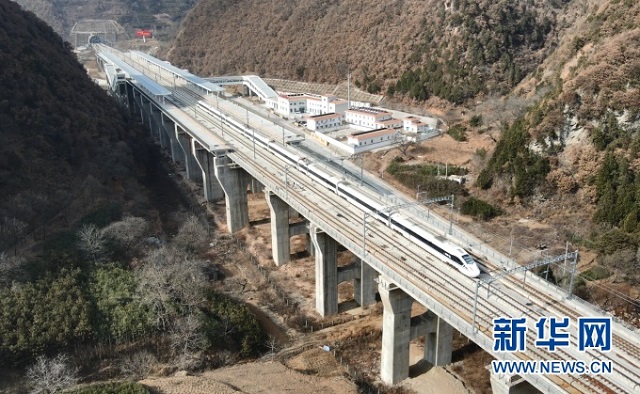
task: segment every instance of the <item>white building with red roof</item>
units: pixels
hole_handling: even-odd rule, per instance
[[[307,123],[306,127],[310,130],[320,132],[326,132],[334,130],[341,126],[343,122],[344,118],[344,114],[334,113],[326,114],[308,116],[306,119]]]
[[[268,106],[274,109],[275,112],[282,116],[289,117],[304,113],[308,113],[314,115],[318,115],[332,113],[344,113],[347,109],[347,101],[340,99],[335,96],[326,96],[304,93],[290,93],[288,94],[280,94],[274,99],[268,102]]]
[[[404,118],[402,127],[405,132],[418,133],[422,133],[430,131],[431,127],[428,124],[424,123],[418,118],[414,116],[409,116]]]
[[[395,143],[397,139],[398,131],[394,129],[381,128],[383,129],[379,129],[368,131],[364,131],[351,134],[347,140],[347,144],[353,146],[355,152],[359,152],[378,148],[390,145]]]
[[[382,128],[393,129],[402,127],[402,121],[394,118],[390,112],[381,109],[366,107],[360,107],[356,108],[352,108],[346,111],[345,112],[345,121],[353,125],[367,129],[373,130]]]

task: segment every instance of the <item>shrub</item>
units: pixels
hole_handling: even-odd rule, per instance
[[[473,127],[478,127],[482,125],[483,121],[483,119],[481,115],[476,115],[472,116],[469,122],[470,126]]]
[[[110,264],[108,264],[92,272],[89,293],[94,301],[94,335],[101,340],[132,340],[154,331],[153,320],[153,314],[140,300],[138,290],[139,282],[133,272]]]
[[[466,215],[473,216],[482,220],[488,220],[494,217],[501,215],[502,211],[498,208],[484,201],[474,197],[471,197],[462,204],[461,209],[461,213]]]
[[[586,271],[581,274],[583,278],[590,281],[604,279],[610,276],[611,272],[605,267],[600,265],[597,265],[590,268]]]
[[[208,334],[211,343],[223,344],[226,341],[231,341],[230,345],[234,345],[244,357],[260,354],[262,350],[266,337],[259,323],[257,318],[253,313],[246,305],[227,296],[220,294],[210,293],[208,299],[208,319],[204,322],[205,330]]]
[[[635,250],[636,242],[632,236],[619,229],[612,229],[598,236],[596,242],[597,247],[600,253],[607,255],[609,255],[620,252],[627,249],[631,249]]]
[[[457,124],[451,127],[450,127],[447,133],[454,139],[457,141],[464,142],[462,141],[467,141],[466,133],[466,129],[463,125]]]

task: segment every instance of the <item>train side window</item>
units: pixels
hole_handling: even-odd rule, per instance
[[[475,263],[475,262],[472,257],[467,254],[466,254],[462,256],[462,257],[466,263],[471,265]]]

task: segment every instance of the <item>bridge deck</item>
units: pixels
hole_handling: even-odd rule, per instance
[[[181,78],[190,83],[197,86],[210,93],[221,92],[225,90],[219,86],[200,77],[196,76],[185,70],[176,67],[165,61],[160,60],[143,52],[135,51],[131,51],[132,55],[139,57],[150,63],[169,71],[177,77]]]
[[[259,153],[258,160],[245,139],[226,136],[237,150],[228,155],[231,159],[308,219],[317,225],[338,242],[353,252],[419,302],[427,307],[494,356],[502,360],[572,360],[611,359],[614,363],[614,372],[609,375],[525,375],[524,378],[545,392],[590,392],[599,394],[637,391],[640,380],[639,334],[637,330],[633,331],[616,322],[613,329],[613,350],[607,354],[598,351],[580,352],[575,348],[576,336],[575,321],[571,328],[572,349],[549,352],[531,345],[535,340],[534,318],[546,316],[601,316],[606,314],[593,306],[568,297],[559,289],[536,277],[527,278],[526,287],[522,285],[522,274],[502,280],[491,293],[482,291],[476,294],[478,302],[478,317],[476,326],[472,324],[472,311],[476,282],[462,278],[456,270],[445,266],[422,249],[408,245],[409,241],[376,221],[367,223],[357,219],[360,210],[334,194],[318,188],[313,182],[307,182],[301,190],[287,189],[282,176],[284,165],[274,169],[273,154]],[[528,345],[525,352],[514,354],[493,351],[491,319],[502,316],[529,317]],[[482,247],[481,241],[463,234],[461,230],[454,227],[453,233],[465,248],[484,258],[491,275],[516,264],[505,257]],[[240,112],[233,115],[240,123],[250,123],[257,126],[261,121],[247,111],[232,110],[236,106],[222,99],[219,107],[227,113]],[[213,128],[207,129],[194,119],[182,123],[195,133],[215,135],[218,131]],[[183,118],[193,111],[196,118],[196,108],[184,101],[174,116]],[[441,223],[425,220],[425,227],[434,226],[436,233],[442,233],[442,229],[448,227],[448,222],[439,219]],[[367,248],[363,248],[362,231],[364,225],[367,230]],[[423,221],[422,214],[416,214],[414,219]],[[295,171],[289,171],[289,177],[295,176]],[[298,181],[305,182],[300,175]]]

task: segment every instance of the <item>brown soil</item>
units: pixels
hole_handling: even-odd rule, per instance
[[[484,149],[488,152],[492,150],[495,143],[489,133],[480,134],[472,130],[467,133],[469,141],[461,142],[455,140],[445,133],[420,143],[416,146],[409,149],[404,157],[398,148],[392,148],[388,150],[366,153],[365,168],[372,173],[379,174],[381,170],[386,169],[393,159],[399,156],[403,158],[407,164],[430,163],[441,163],[444,172],[444,164],[467,167],[471,173],[470,178],[474,178],[473,174],[479,172],[481,162],[476,153],[479,149]],[[384,178],[389,182],[394,184],[388,177]],[[412,196],[416,191],[411,191]],[[490,153],[486,154],[488,158]]]
[[[273,320],[270,330],[272,334],[274,325],[287,334],[289,341],[283,342],[282,336],[277,336],[279,348],[284,348],[274,356],[277,361],[296,371],[311,375],[318,379],[333,381],[347,374],[353,377],[365,377],[372,382],[379,381],[381,325],[381,304],[365,310],[358,308],[351,310],[353,294],[352,285],[342,284],[339,289],[341,308],[347,310],[341,314],[322,320],[315,314],[314,295],[314,261],[305,251],[305,236],[292,237],[292,259],[290,263],[278,268],[274,266],[271,256],[269,213],[263,193],[250,194],[248,196],[251,226],[236,235],[246,244],[247,254],[239,252],[228,255],[223,266],[226,277],[222,286],[223,290],[250,303],[261,310],[264,316]],[[317,331],[304,333],[304,323],[301,330],[292,329],[288,323],[293,318],[283,304],[283,298],[298,305],[296,315],[317,327],[331,325],[337,321],[351,321]],[[429,382],[429,387],[439,388],[441,392],[448,392],[450,385],[462,386],[456,377],[450,373],[431,372],[428,376],[437,375],[434,382]],[[186,385],[197,379],[204,379],[203,385],[212,384],[211,371],[197,377],[177,378],[168,378],[169,385]],[[214,217],[224,220],[224,207],[221,205],[208,205]],[[345,265],[354,260],[349,251],[339,253],[339,265]],[[289,371],[286,376],[294,380],[303,375]],[[254,372],[245,372],[240,369],[228,369],[252,377]],[[413,314],[424,313],[424,308],[416,305]],[[187,181],[194,193],[199,193],[199,187]],[[284,296],[275,294],[274,285],[283,290]],[[247,260],[247,255],[255,257],[256,265]],[[321,350],[322,344],[331,347],[329,352]],[[319,385],[312,390],[324,390],[325,386]],[[351,392],[341,386],[338,392]],[[266,365],[280,365],[257,363],[262,369]],[[176,386],[190,390],[191,386]],[[419,381],[424,382],[426,377],[418,377]],[[253,364],[244,364],[249,368],[254,368]],[[410,390],[406,387],[398,392]],[[274,283],[269,283],[266,276]],[[418,343],[412,346],[422,346]]]
[[[222,393],[292,393],[358,393],[355,385],[343,377],[334,375],[330,378],[312,376],[292,370],[277,362],[254,362],[205,372],[197,376],[178,376],[163,378],[151,378],[139,382],[157,392],[165,394],[199,394]]]

